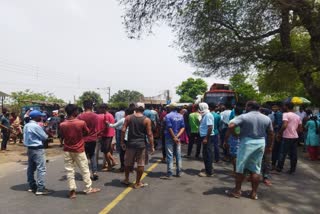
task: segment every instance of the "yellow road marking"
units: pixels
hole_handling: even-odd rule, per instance
[[[128,187],[121,193],[110,203],[101,211],[100,210],[99,214],[106,214],[108,213],[121,201],[133,190],[133,187],[129,186],[131,187]],[[143,180],[150,172],[154,170],[161,161],[162,160],[158,160],[158,161],[149,167],[143,174],[141,180]]]

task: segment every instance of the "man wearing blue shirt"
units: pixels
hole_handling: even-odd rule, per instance
[[[180,137],[185,130],[185,128],[184,119],[182,115],[177,112],[177,108],[175,104],[171,104],[170,107],[171,113],[167,114],[164,120],[166,125],[165,132],[166,151],[167,167],[167,174],[166,176],[162,176],[161,179],[171,179],[171,178],[173,174],[173,157],[175,154],[176,158],[176,173],[177,177],[180,177],[181,175],[182,162],[181,157],[181,146]]]
[[[37,110],[32,110],[29,115],[31,119],[30,122],[25,125],[24,130],[24,144],[28,149],[27,153],[28,155],[28,163],[27,176],[30,189],[27,191],[33,192],[37,195],[46,195],[52,192],[45,188],[46,165],[45,154],[44,147],[42,142],[46,140],[48,137],[44,131],[38,124],[41,120],[44,114]],[[34,178],[34,174],[37,169],[37,182]]]
[[[209,107],[207,103],[200,103],[199,106],[199,112],[202,116],[199,129],[200,133],[200,137],[203,145],[203,159],[205,167],[205,172],[200,172],[199,175],[201,177],[212,177],[213,175],[213,158],[214,138],[213,140],[214,134],[214,118],[209,109]]]

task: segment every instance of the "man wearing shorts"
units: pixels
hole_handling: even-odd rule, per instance
[[[140,188],[148,185],[141,182],[141,178],[144,171],[144,167],[146,163],[147,157],[146,144],[146,136],[150,145],[151,153],[155,152],[154,151],[154,143],[152,131],[151,120],[143,115],[144,109],[144,103],[137,103],[135,113],[126,117],[124,124],[122,128],[121,141],[121,146],[125,151],[125,180],[121,182],[126,185],[130,185],[129,178],[129,172],[134,166],[135,161],[137,162],[136,179],[136,183],[134,184],[134,188]],[[126,146],[124,142],[125,134],[128,127],[128,140]]]
[[[113,115],[108,112],[108,105],[106,104],[101,104],[100,107],[100,113],[98,116],[99,120],[98,118],[98,127],[100,139],[101,147],[101,152],[104,154],[106,162],[107,162],[108,166],[106,169],[105,165],[102,170],[104,171],[106,170],[111,171],[116,164],[116,162],[112,154],[112,141],[115,134],[115,130],[113,128],[109,127],[108,128],[108,124],[113,124],[115,121]]]
[[[254,101],[248,101],[246,107],[246,114],[243,114],[231,121],[229,125],[229,131],[235,135],[235,127],[239,126],[241,130],[240,135],[240,146],[238,150],[236,165],[236,176],[235,187],[233,191],[225,191],[230,196],[238,198],[241,196],[241,187],[244,180],[247,172],[251,174],[252,190],[249,196],[253,199],[258,199],[257,192],[258,187],[260,178],[261,166],[265,148],[268,153],[272,152],[273,136],[274,138],[272,122],[270,118],[260,113],[259,110],[260,107],[258,103]],[[266,148],[266,142],[265,138],[268,134],[268,143]]]

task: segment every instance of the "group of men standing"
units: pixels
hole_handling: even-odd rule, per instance
[[[297,156],[295,146],[297,142],[297,133],[300,129],[301,123],[298,116],[292,114],[293,106],[289,103],[285,104],[286,113],[283,114],[282,125],[276,129],[276,139],[274,135],[274,121],[260,112],[260,107],[255,101],[249,101],[246,106],[245,113],[225,112],[218,114],[215,106],[210,107],[204,102],[194,107],[187,121],[190,128],[190,142],[188,146],[188,152],[186,157],[191,157],[192,147],[196,142],[197,146],[195,155],[198,159],[202,146],[202,156],[205,168],[198,173],[200,177],[213,177],[213,162],[220,162],[219,141],[224,145],[229,141],[230,135],[236,144],[234,148],[235,160],[235,188],[231,191],[225,191],[228,195],[237,198],[241,196],[241,184],[249,174],[252,185],[252,190],[249,196],[253,199],[258,199],[257,190],[259,183],[263,157],[267,154],[276,153],[277,170],[282,171],[287,153],[290,153],[291,163],[290,173],[295,173]],[[71,103],[64,108],[67,114],[66,120],[60,124],[60,132],[64,139],[64,159],[69,189],[69,198],[76,198],[75,167],[78,166],[82,175],[86,187],[84,191],[88,194],[99,192],[100,189],[92,187],[92,180],[98,180],[97,155],[101,149],[107,164],[103,164],[103,169],[110,170],[117,164],[113,154],[112,138],[116,136],[121,165],[120,171],[125,173],[125,179],[120,183],[130,186],[129,175],[136,163],[136,180],[132,187],[139,188],[149,185],[140,181],[144,171],[144,167],[148,162],[148,148],[152,154],[155,150],[153,135],[153,121],[149,114],[145,114],[145,107],[143,103],[138,103],[124,112],[118,111],[116,124],[112,115],[108,111],[108,107],[105,103],[99,106],[97,113],[93,112],[93,103],[89,101],[83,101],[84,112],[79,115],[79,108]],[[38,195],[48,194],[51,192],[46,189],[45,180],[46,171],[44,150],[42,142],[48,137],[37,123],[41,121],[42,113],[38,111],[31,111],[30,115],[31,121],[24,127],[24,143],[28,150],[28,182],[31,191]],[[176,177],[182,177],[181,136],[186,130],[186,121],[175,104],[171,104],[168,109],[168,113],[162,117],[164,132],[164,143],[167,167],[167,174],[160,179],[173,179],[174,161],[176,162]],[[277,142],[282,142],[280,155],[274,149],[279,150],[278,146],[273,147],[275,138]],[[230,147],[225,147],[225,157],[231,153]],[[37,169],[37,182],[34,178],[34,173]],[[224,122],[223,131],[219,126]]]
[[[70,192],[68,196],[72,199],[76,197],[75,166],[79,168],[82,175],[85,186],[84,193],[89,194],[99,192],[100,189],[92,187],[92,180],[98,180],[97,154],[100,148],[104,156],[106,163],[103,164],[103,170],[111,170],[117,164],[112,154],[114,149],[113,148],[112,140],[115,135],[115,131],[112,127],[116,124],[114,118],[108,111],[108,106],[102,103],[98,108],[97,113],[93,112],[93,103],[89,99],[83,102],[84,112],[80,114],[79,107],[73,104],[69,104],[64,108],[67,115],[66,120],[60,124],[59,129],[64,141],[64,163]],[[154,152],[153,140],[153,136],[151,128],[151,120],[143,115],[144,108],[144,104],[138,103],[126,118],[119,118],[122,122],[121,128],[120,141],[119,145],[124,153],[120,159],[125,172],[125,178],[123,184],[129,185],[129,174],[137,162],[137,178],[134,187],[139,188],[147,185],[140,181],[144,170],[144,166],[147,160],[147,141],[150,145],[151,153]],[[29,191],[33,192],[37,195],[42,195],[51,194],[50,190],[46,189],[45,180],[46,169],[45,164],[45,154],[42,142],[48,137],[44,130],[38,124],[44,115],[39,111],[35,110],[29,113],[31,119],[29,123],[24,126],[24,143],[28,150],[28,168],[27,172],[29,187]],[[35,171],[37,171],[37,182],[34,178]]]

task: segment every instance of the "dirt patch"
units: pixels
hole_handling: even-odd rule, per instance
[[[7,145],[7,151],[1,151],[0,154],[0,165],[5,163],[16,162],[22,162],[27,161],[27,157],[26,153],[27,149],[25,148],[23,144],[18,144],[20,143],[13,144],[13,142],[9,142],[11,143]],[[59,140],[55,139],[54,142],[49,144],[49,148],[47,149],[46,150],[46,156],[49,157],[53,157],[62,154],[63,152],[62,147],[61,149]]]

